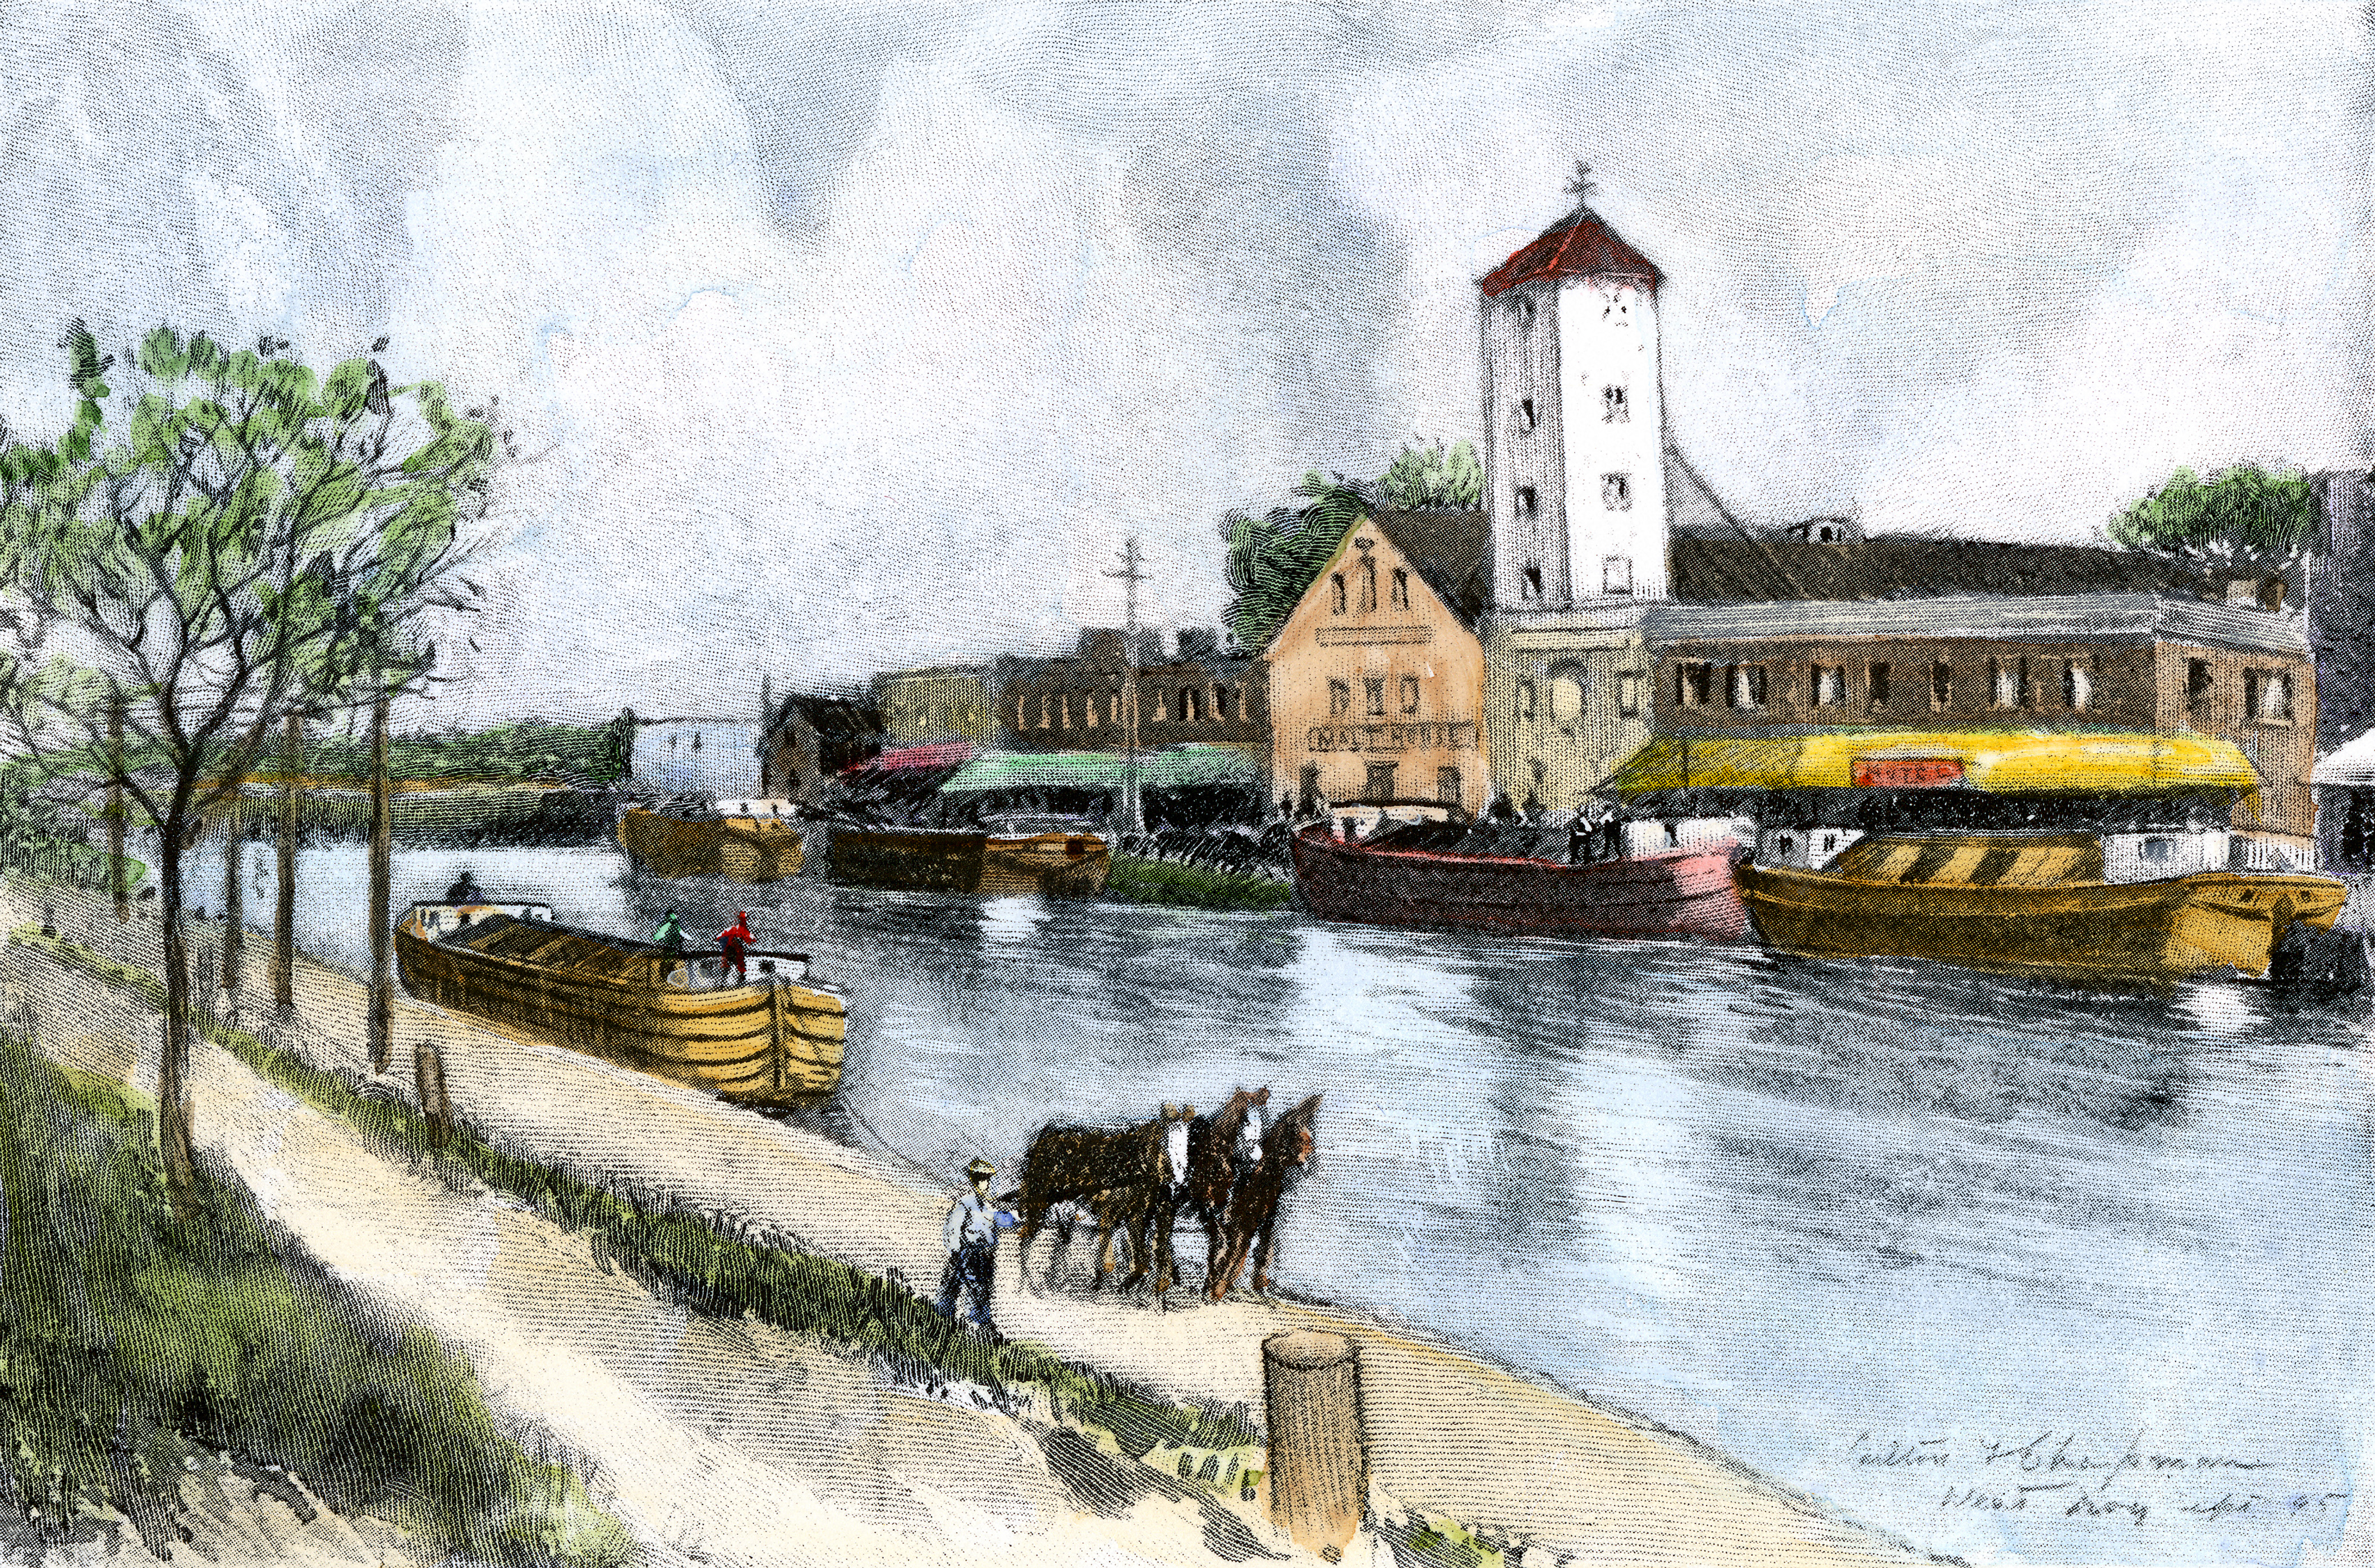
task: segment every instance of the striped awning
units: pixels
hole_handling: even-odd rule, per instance
[[[1126,783],[1127,762],[1122,752],[1060,751],[1045,753],[1000,752],[975,758],[942,786],[944,793],[961,794],[1018,789],[1119,790]],[[1213,785],[1260,784],[1264,770],[1250,754],[1231,747],[1194,745],[1139,753],[1140,787],[1152,791]]]
[[[1741,738],[1662,737],[1652,739],[1613,776],[1607,788],[1620,796],[1685,788],[1788,790],[1825,788],[1969,788],[1996,793],[2097,796],[2176,794],[2210,789],[2256,795],[2261,781],[2250,760],[2232,743],[2200,735],[2030,730],[1970,730],[1936,732],[1858,731]]]

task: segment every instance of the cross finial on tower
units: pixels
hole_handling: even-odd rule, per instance
[[[1564,188],[1566,193],[1576,197],[1576,206],[1579,209],[1588,206],[1590,196],[1596,193],[1597,187],[1591,178],[1591,170],[1588,161],[1577,159],[1573,175]]]

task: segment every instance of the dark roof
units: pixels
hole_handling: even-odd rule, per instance
[[[770,731],[780,730],[797,716],[805,721],[821,738],[839,741],[868,740],[879,737],[883,730],[879,710],[870,701],[844,697],[793,693],[781,700]]]
[[[2164,557],[2099,547],[1941,538],[1920,536],[1880,536],[1836,546],[1784,539],[1694,536],[1677,534],[1669,544],[1670,594],[1678,601],[1704,603],[1894,599],[1969,595],[2035,595],[2143,592],[2195,595],[2204,587],[2198,571]]]
[[[1387,536],[1436,594],[1471,631],[1476,629],[1491,602],[1489,533],[1486,514],[1482,511],[1380,512],[1371,513],[1367,520]]]
[[[1653,291],[1662,279],[1653,263],[1617,234],[1598,215],[1581,207],[1551,227],[1480,280],[1479,287],[1486,297],[1494,297],[1521,284],[1555,277],[1631,276],[1645,278]]]

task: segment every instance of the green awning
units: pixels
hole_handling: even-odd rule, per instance
[[[966,794],[1021,789],[1120,790],[1126,782],[1127,764],[1121,752],[1065,751],[1045,753],[1002,752],[975,757],[941,787],[944,794]],[[1191,745],[1139,754],[1140,788],[1168,790],[1214,785],[1264,785],[1261,764],[1245,751],[1223,746]]]

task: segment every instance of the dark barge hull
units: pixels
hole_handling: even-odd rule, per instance
[[[1296,883],[1306,905],[1320,918],[1400,926],[1471,928],[1518,934],[1693,937],[1719,941],[1745,941],[1753,933],[1731,873],[1738,848],[1728,841],[1706,847],[1574,866],[1527,858],[1459,855],[1360,845],[1337,840],[1325,826],[1300,832],[1292,843]]]

